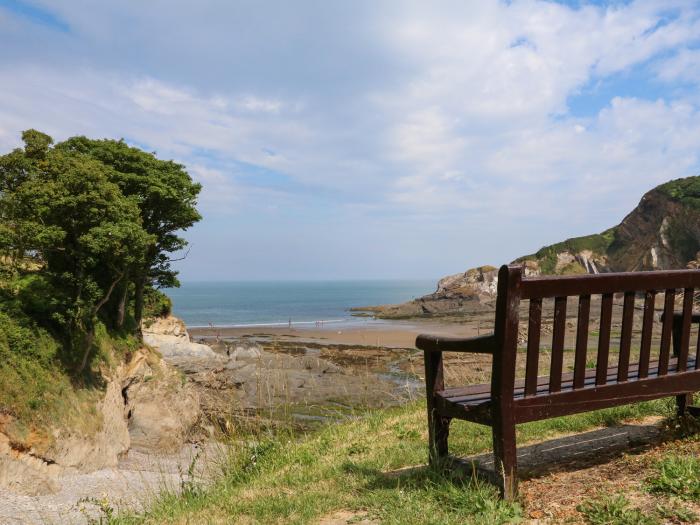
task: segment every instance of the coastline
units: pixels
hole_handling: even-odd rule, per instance
[[[326,344],[352,345],[391,348],[415,348],[415,339],[419,334],[428,333],[461,337],[469,337],[488,331],[487,323],[476,320],[464,323],[457,323],[432,319],[430,320],[393,321],[372,321],[353,323],[328,323],[318,324],[311,322],[307,324],[295,323],[291,325],[267,325],[195,327],[187,327],[193,339],[206,341],[220,339],[224,340],[237,339],[275,339]]]

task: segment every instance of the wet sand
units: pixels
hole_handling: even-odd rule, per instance
[[[256,326],[241,327],[188,328],[189,332],[193,339],[256,339],[276,339],[289,341],[310,342],[329,345],[335,344],[392,348],[414,348],[416,336],[422,333],[429,333],[438,335],[461,336],[467,337],[490,332],[485,326],[473,322],[461,324],[435,321],[417,321],[367,322],[328,324],[319,327],[306,325],[279,327]]]

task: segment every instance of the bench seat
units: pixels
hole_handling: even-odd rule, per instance
[[[462,419],[486,425],[492,425],[492,401],[490,384],[479,384],[464,387],[450,388],[435,392],[435,401],[441,412],[454,418]],[[539,376],[537,383],[537,395],[529,398],[549,396],[549,376]],[[562,374],[561,393],[573,392],[573,372]],[[586,371],[583,390],[595,388],[596,368],[591,368]],[[524,380],[516,380],[513,397],[515,402],[525,399],[524,390]],[[607,376],[606,387],[617,383],[618,366],[612,366],[607,369]],[[627,384],[633,383],[639,380],[637,363],[629,365]],[[659,365],[658,361],[651,361],[649,365],[647,379],[659,377],[658,371]],[[668,373],[677,372],[677,358],[673,357],[669,361]],[[695,357],[688,357],[688,370],[695,369]]]
[[[463,387],[447,388],[441,391],[436,391],[435,395],[446,403],[450,404],[466,412],[491,402],[491,384],[479,384]],[[573,372],[562,374],[561,392],[573,391]],[[549,376],[540,376],[537,381],[538,389],[538,394],[549,394]],[[584,383],[585,387],[595,387],[596,368],[591,368],[586,370]],[[514,400],[524,399],[524,379],[515,381],[514,392]],[[616,383],[618,369],[616,365],[608,368],[606,386]],[[638,364],[630,364],[627,383],[638,380]],[[649,365],[648,378],[658,377],[658,361],[651,361]],[[677,358],[673,357],[669,361],[668,373],[673,373],[677,371]],[[688,360],[688,370],[695,368],[695,358],[691,356]]]

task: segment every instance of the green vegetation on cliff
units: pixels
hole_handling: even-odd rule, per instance
[[[601,233],[572,238],[566,240],[555,244],[543,247],[533,254],[518,258],[515,262],[521,262],[527,260],[537,260],[540,266],[541,272],[547,274],[552,274],[556,273],[557,255],[563,252],[577,253],[585,250],[589,250],[595,254],[604,255],[613,241],[615,236],[615,228],[611,228]],[[585,269],[578,264],[578,268],[574,267],[560,273],[586,273]]]
[[[108,367],[140,344],[140,322],[144,312],[164,313],[170,310],[169,300],[157,288],[178,285],[176,273],[170,266],[170,254],[184,248],[187,242],[175,233],[191,226],[201,218],[195,207],[200,188],[178,163],[156,159],[155,155],[129,146],[125,142],[75,137],[54,145],[51,137],[33,129],[21,134],[25,146],[0,156],[0,413],[5,416],[0,425],[6,432],[10,420],[17,428],[45,427],[63,415],[81,419],[83,410],[93,410],[103,380],[100,368]]]
[[[696,176],[672,180],[656,188],[662,193],[684,205],[700,210],[700,176]]]
[[[541,272],[545,274],[560,274],[583,273],[589,271],[578,261],[558,265],[558,257],[567,253],[573,256],[589,250],[593,257],[598,259],[599,270],[623,271],[684,268],[688,262],[694,259],[700,248],[700,175],[670,181],[657,187],[646,193],[637,207],[620,224],[601,233],[569,239],[540,249],[536,253],[518,258],[517,262],[530,260],[537,263]]]

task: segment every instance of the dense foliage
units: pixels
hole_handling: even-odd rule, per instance
[[[76,137],[54,145],[51,137],[35,130],[23,132],[24,146],[0,157],[0,259],[5,287],[5,301],[13,301],[24,315],[56,336],[62,343],[64,361],[78,372],[84,370],[94,352],[94,340],[98,323],[104,323],[109,329],[138,333],[146,297],[163,312],[166,306],[154,289],[163,286],[177,286],[176,272],[170,266],[170,254],[185,247],[187,242],[175,233],[188,228],[201,218],[195,207],[200,185],[193,182],[181,164],[157,159],[155,155],[127,145],[124,141],[98,140]]]
[[[693,208],[700,209],[700,176],[677,179],[670,181],[658,187],[660,191],[673,199]]]

